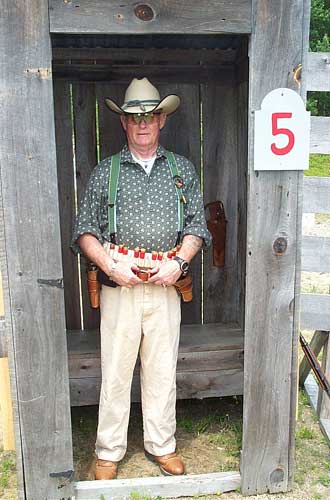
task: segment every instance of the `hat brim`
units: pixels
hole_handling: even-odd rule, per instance
[[[110,110],[118,114],[124,115],[145,112],[160,112],[164,113],[168,115],[176,111],[180,104],[180,97],[174,94],[172,94],[163,98],[156,106],[152,105],[144,105],[145,110],[143,112],[140,106],[134,106],[124,110],[123,108],[118,105],[115,101],[109,98],[105,98],[105,103]]]

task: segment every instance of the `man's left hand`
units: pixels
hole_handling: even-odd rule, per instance
[[[173,285],[180,277],[182,273],[180,267],[176,261],[167,261],[154,268],[150,271],[151,276],[148,281],[156,285],[169,286]]]

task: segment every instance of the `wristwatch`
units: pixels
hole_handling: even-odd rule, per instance
[[[187,261],[183,259],[178,256],[174,256],[172,260],[174,260],[179,263],[180,269],[181,271],[183,276],[186,276],[188,273],[189,269],[189,265],[188,261]]]

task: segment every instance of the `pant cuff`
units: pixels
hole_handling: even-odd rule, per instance
[[[120,461],[124,458],[126,451],[127,450],[119,451],[115,451],[111,452],[110,450],[107,450],[96,447],[95,450],[96,455],[98,459],[107,460],[115,462],[119,462]]]
[[[144,446],[145,450],[152,455],[157,456],[161,456],[169,454],[175,452],[176,448],[176,444],[175,442],[165,447],[159,447],[154,445],[146,444]]]

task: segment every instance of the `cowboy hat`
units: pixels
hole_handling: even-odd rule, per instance
[[[160,99],[160,95],[157,89],[149,81],[146,77],[141,79],[134,78],[131,82],[126,91],[123,105],[119,106],[115,101],[109,98],[105,98],[106,105],[114,112],[122,115],[125,114],[143,113],[152,112],[162,112],[168,114],[166,115],[173,113],[180,106],[180,99],[176,94],[168,95],[162,99]]]

